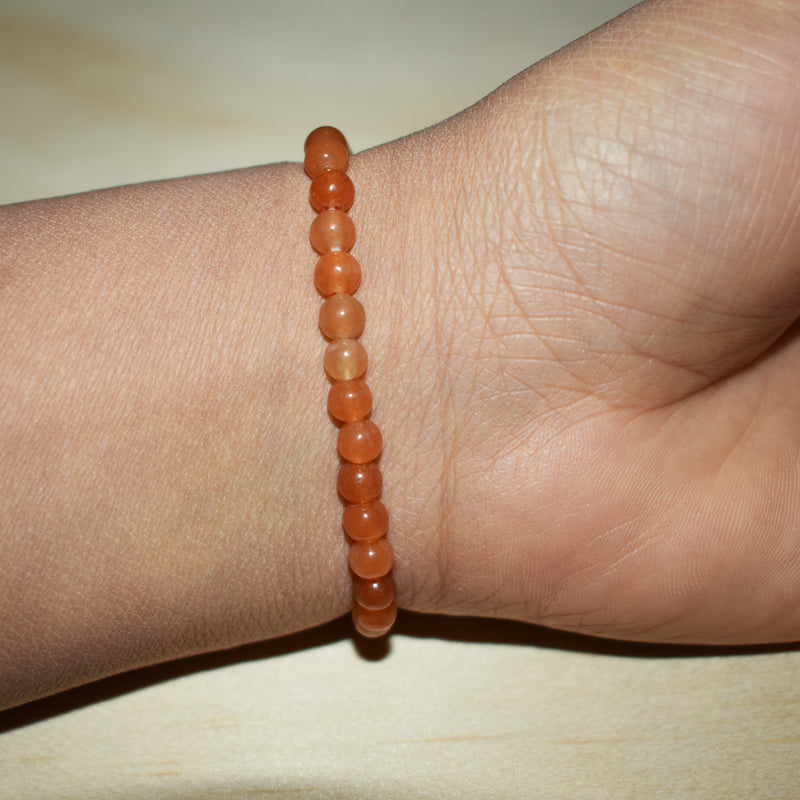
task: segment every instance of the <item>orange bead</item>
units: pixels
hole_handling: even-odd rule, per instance
[[[329,209],[318,214],[312,222],[310,228],[310,241],[315,250],[322,254],[332,251],[349,251],[354,245],[356,238],[355,226],[350,217],[343,211],[335,209]]]
[[[322,139],[335,140],[340,142],[344,147],[349,147],[345,137],[340,130],[332,126],[320,126],[309,133],[304,143],[304,154],[308,150],[311,145]]]
[[[385,635],[389,632],[397,617],[397,605],[393,603],[387,608],[375,611],[355,605],[352,612],[353,623],[358,633],[366,637],[375,638]]]
[[[367,384],[363,379],[358,378],[351,380],[334,382],[329,390],[328,399],[328,409],[332,416],[341,421],[348,422],[362,419],[370,413],[372,406],[372,397],[371,392]]]
[[[312,142],[305,151],[304,166],[307,175],[313,180],[324,171],[330,169],[346,172],[349,160],[348,149],[346,145],[335,139],[321,138]]]
[[[375,500],[380,496],[382,489],[382,474],[379,467],[373,463],[361,465],[346,463],[340,467],[337,479],[337,488],[342,497],[350,503],[365,503]]]
[[[348,211],[354,202],[355,190],[352,181],[344,172],[332,169],[324,171],[313,180],[309,192],[309,199],[312,206],[317,212],[332,208]]]
[[[370,420],[363,419],[347,423],[340,429],[337,439],[337,448],[342,458],[351,463],[363,464],[373,461],[379,456],[382,449],[382,435],[377,425]]]
[[[374,541],[384,536],[388,528],[388,513],[383,503],[379,499],[368,503],[352,504],[345,507],[343,514],[343,526],[345,531],[352,540],[366,542]]]
[[[370,543],[355,542],[350,546],[349,557],[349,563],[352,570],[359,577],[370,580],[385,576],[390,572],[393,565],[394,558],[391,546],[385,538]]]
[[[388,607],[395,601],[396,589],[394,578],[391,574],[372,580],[366,580],[355,576],[353,580],[353,594],[354,602],[366,610],[377,611]]]
[[[334,294],[326,299],[320,308],[319,325],[324,335],[331,339],[354,339],[361,335],[364,329],[365,321],[365,312],[361,303],[350,294]]]
[[[366,351],[362,344],[357,339],[336,339],[328,345],[323,357],[324,369],[333,380],[345,381],[361,377],[366,370],[368,359]]]
[[[323,295],[327,296],[337,293],[345,293],[352,294],[358,289],[361,279],[361,267],[357,260],[349,253],[345,251],[331,251],[321,256],[316,263],[314,274],[314,280],[316,287]]]

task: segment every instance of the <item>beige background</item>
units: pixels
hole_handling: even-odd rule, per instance
[[[0,715],[0,798],[55,800],[62,798],[462,798],[800,798],[800,650],[706,651],[635,647],[580,639],[518,625],[404,616],[385,653],[358,650],[344,621],[277,642],[143,670]],[[518,70],[633,4],[624,0],[380,1],[307,2],[180,0],[0,0],[0,203],[123,183],[298,158],[304,135],[322,121],[340,125],[358,150],[424,127],[469,105]]]

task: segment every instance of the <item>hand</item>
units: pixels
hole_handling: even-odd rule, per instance
[[[800,2],[651,1],[513,79],[476,106],[432,129],[352,158],[358,255],[363,265],[370,382],[386,446],[382,459],[400,605],[414,610],[507,617],[604,636],[683,642],[768,642],[800,639],[800,353],[795,324],[800,306]],[[32,203],[0,209],[0,377],[0,708],[123,670],[299,630],[345,614],[351,600],[335,482],[334,430],[326,417],[308,233],[307,181],[297,164],[276,166]]]
[[[431,236],[422,255],[432,272],[412,308],[423,340],[414,343],[423,356],[418,374],[410,353],[402,373],[408,378],[387,419],[410,412],[420,438],[387,435],[394,462],[418,471],[387,485],[398,531],[399,586],[409,588],[408,607],[427,611],[507,617],[603,636],[681,642],[766,642],[800,638],[800,347],[794,326],[800,303],[800,3],[715,2],[649,2],[504,85],[474,109],[401,145],[433,170],[438,191],[423,209]],[[387,275],[404,267],[388,258]]]

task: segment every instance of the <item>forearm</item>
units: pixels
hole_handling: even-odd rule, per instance
[[[3,209],[0,217],[3,278],[0,419],[0,559],[4,565],[0,589],[0,704],[8,705],[134,666],[293,631],[333,618],[349,607],[346,546],[337,521],[335,432],[324,412],[326,382],[320,360],[323,343],[315,327],[319,300],[309,276],[313,258],[308,243],[307,181],[298,165],[290,165],[127,188]]]

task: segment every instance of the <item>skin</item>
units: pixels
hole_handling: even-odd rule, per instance
[[[800,638],[800,344],[795,333],[800,294],[800,2],[666,1],[647,3],[519,75],[477,105],[441,125],[351,158],[358,257],[366,273],[358,295],[367,310],[368,375],[386,445],[382,458],[400,607],[427,612],[497,616],[615,638],[692,643],[786,642]],[[300,630],[347,613],[350,591],[335,483],[334,429],[324,411],[323,340],[315,331],[319,299],[310,281],[308,181],[296,163],[107,191],[0,208],[0,563],[0,706],[11,706],[122,670]]]

